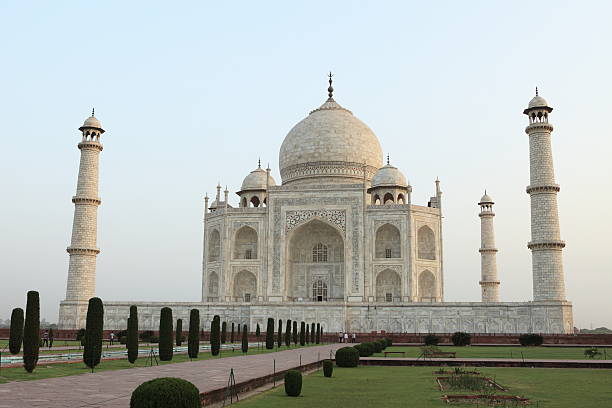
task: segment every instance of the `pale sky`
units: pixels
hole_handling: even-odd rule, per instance
[[[559,207],[568,299],[573,302],[576,327],[612,326],[612,252],[608,246],[612,227],[610,99],[612,95],[611,2],[559,1],[309,2],[46,2],[3,1],[0,5],[1,64],[0,135],[2,145],[0,165],[0,277],[2,282],[0,318],[9,318],[12,307],[24,307],[26,291],[34,289],[41,292],[41,316],[57,322],[59,300],[64,298],[73,205],[79,157],[79,127],[93,107],[107,132],[102,136],[98,246],[97,295],[106,300],[200,301],[203,197],[207,191],[211,196],[218,181],[229,187],[234,205],[242,179],[255,167],[260,156],[278,181],[278,149],[290,128],[326,99],[326,72],[334,71],[335,99],[372,128],[394,164],[402,170],[413,186],[413,203],[425,205],[439,176],[444,194],[445,299],[449,301],[479,301],[480,231],[477,203],[485,187],[495,200],[497,246],[502,301],[524,301],[532,299],[529,198],[524,189],[529,182],[527,119],[522,113],[537,87],[552,107],[553,145],[557,182],[561,185]]]

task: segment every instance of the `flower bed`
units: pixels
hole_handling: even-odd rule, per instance
[[[507,406],[509,404],[513,404],[510,406],[519,405],[529,405],[529,399],[517,396],[501,395],[491,395],[481,394],[479,395],[443,395],[442,400],[450,404],[468,404],[492,406],[499,405]]]

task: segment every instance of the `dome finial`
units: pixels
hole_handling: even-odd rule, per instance
[[[333,81],[332,80],[333,75],[331,71],[330,71],[328,75],[329,79],[328,96],[330,100],[333,100],[333,92],[334,90],[332,84]]]
[[[95,108],[92,107],[92,112],[91,117],[94,117],[95,112]]]
[[[261,168],[261,160],[259,157],[258,162],[258,168]]]
[[[538,91],[538,87],[536,85],[535,92],[536,96],[540,95],[539,94]]]
[[[387,165],[391,164],[390,163],[390,157],[388,153],[387,155]]]

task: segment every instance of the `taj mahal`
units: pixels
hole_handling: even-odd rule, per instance
[[[531,241],[527,244],[532,253],[533,299],[522,302],[504,302],[500,297],[494,227],[494,200],[487,194],[474,202],[480,208],[481,246],[473,250],[480,253],[481,265],[480,302],[444,302],[443,199],[440,181],[432,177],[431,198],[425,203],[412,203],[410,180],[384,156],[377,135],[349,110],[336,102],[330,73],[327,100],[288,131],[279,152],[280,181],[271,177],[271,169],[258,166],[244,177],[237,195],[238,206],[230,205],[230,192],[217,185],[215,197],[204,197],[201,299],[196,302],[138,302],[105,300],[105,329],[117,330],[126,328],[130,305],[138,305],[139,329],[158,330],[161,307],[171,307],[175,318],[188,322],[190,309],[197,307],[205,330],[215,314],[225,321],[264,327],[267,318],[321,322],[325,331],[431,333],[473,332],[482,333],[571,333],[573,329],[572,304],[566,300],[562,255],[565,244],[560,237],[557,197],[560,188],[555,179],[551,145],[552,124],[548,121],[553,109],[537,92],[524,111],[528,123],[525,129],[529,142],[530,178],[526,191],[531,201]],[[92,114],[79,129],[81,157],[74,206],[72,237],[68,250],[69,258],[66,296],[60,305],[60,329],[84,328],[88,300],[95,295],[97,244],[98,172],[103,126]]]

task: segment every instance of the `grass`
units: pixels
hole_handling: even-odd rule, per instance
[[[520,359],[524,357],[526,359],[571,359],[582,360],[587,358],[584,355],[584,350],[588,347],[516,347],[494,346],[468,346],[464,347],[446,346],[438,346],[443,352],[456,352],[456,358],[509,358]],[[421,353],[420,346],[390,346],[384,351],[404,351],[406,357],[419,357]],[[612,358],[612,350],[606,350],[608,360]],[[372,357],[384,357],[384,353],[375,353]],[[391,355],[388,357],[403,357],[400,355]],[[600,349],[602,359],[604,349]]]
[[[333,378],[325,378],[321,370],[303,378],[302,396],[295,398],[287,397],[282,386],[236,404],[244,408],[307,407],[403,407],[401,406],[422,408],[447,406],[440,398],[444,394],[439,391],[434,380],[433,367],[389,367],[361,366],[357,368],[342,368],[334,367]],[[572,369],[490,368],[478,368],[484,376],[494,377],[497,382],[509,389],[509,394],[523,396],[531,399],[531,406],[540,408],[609,407],[612,400],[612,370]]]
[[[37,380],[41,379],[68,376],[84,374],[92,371],[81,361],[71,363],[61,363],[47,364],[43,363],[37,366],[35,370],[31,373],[27,373],[23,367],[0,368],[0,384],[15,381]],[[119,360],[102,360],[99,365],[95,368],[95,372],[114,370],[129,369],[136,367],[144,367],[149,366],[149,357],[140,354],[134,365],[130,364],[126,358]],[[157,358],[160,365],[177,363],[191,361],[186,353],[179,354],[175,353],[172,360],[164,362],[159,361],[159,355]],[[230,350],[222,350],[220,353],[221,358],[239,356],[243,355],[238,344],[233,352]],[[250,347],[248,355],[276,352],[277,348],[270,350],[266,350],[263,344],[262,349],[258,351],[256,347]],[[213,357],[210,352],[206,352],[200,351],[199,357],[193,361],[203,360],[220,357]],[[277,349],[280,351],[299,348],[295,346],[288,348],[284,346]],[[313,344],[305,345],[305,347],[317,346]]]

